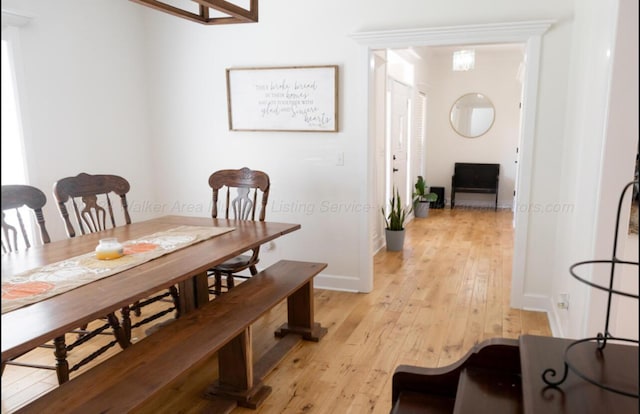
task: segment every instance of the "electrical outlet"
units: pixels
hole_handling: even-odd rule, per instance
[[[563,293],[558,295],[558,300],[557,305],[559,309],[568,310],[569,308],[569,294],[567,293]]]

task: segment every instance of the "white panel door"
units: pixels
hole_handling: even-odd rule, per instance
[[[387,114],[388,118],[387,151],[388,162],[387,181],[387,201],[394,195],[394,188],[398,190],[405,206],[410,204],[411,189],[409,188],[408,171],[410,171],[409,160],[410,135],[411,127],[411,90],[408,86],[389,78],[388,85],[388,99]]]

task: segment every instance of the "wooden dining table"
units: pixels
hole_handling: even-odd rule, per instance
[[[175,251],[111,276],[87,284],[32,304],[2,314],[1,342],[3,363],[65,333],[171,286],[179,285],[181,312],[187,313],[209,300],[207,277],[207,270],[237,255],[299,229],[299,224],[233,220],[179,216],[166,216],[34,247],[24,251],[2,256],[2,278],[92,252],[101,238],[114,237],[120,240],[132,240],[180,226],[208,226],[233,227],[234,230]]]

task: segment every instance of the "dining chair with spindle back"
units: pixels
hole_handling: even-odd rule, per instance
[[[32,210],[38,226],[42,244],[47,244],[51,241],[45,223],[44,215],[42,210],[47,201],[46,195],[38,188],[28,185],[2,185],[2,248],[3,254],[9,254],[31,248],[34,243],[31,240],[28,221],[31,218],[23,218],[20,209],[26,207]],[[70,344],[66,343],[65,335],[54,339],[54,345],[44,344],[39,347],[46,348],[55,348],[54,355],[56,359],[56,365],[36,364],[24,361],[18,357],[3,363],[1,372],[4,372],[5,365],[9,365],[51,370],[55,370],[60,385],[68,380],[70,371],[78,368],[84,364],[76,365],[70,370],[66,359],[67,353],[78,345],[86,342],[88,338],[79,339]]]
[[[227,169],[217,171],[210,175],[208,183],[212,190],[212,218],[220,216],[229,219],[239,220],[264,221],[270,188],[270,180],[268,175],[262,171],[254,170],[245,167],[240,169]],[[247,278],[251,276],[237,274],[248,269],[252,276],[258,273],[256,266],[259,261],[260,247],[255,248],[235,257],[209,270],[208,275],[215,278],[214,284],[210,287],[210,293],[219,294],[223,292],[222,275],[226,275],[226,289],[232,289],[235,284],[234,277]],[[220,203],[221,211],[217,208]]]
[[[131,224],[127,198],[130,187],[129,181],[119,175],[93,175],[82,172],[76,176],[63,178],[54,183],[53,192],[56,200],[69,237],[75,237],[77,233],[74,222],[82,235],[101,231],[115,227],[120,223],[124,225]],[[172,286],[168,291],[151,297],[122,309],[122,322],[127,342],[130,338],[131,329],[151,322],[174,311],[177,318],[180,312],[177,287]],[[132,325],[129,314],[132,310],[136,316],[141,316],[141,308],[159,301],[165,301],[169,296],[172,306],[155,313]],[[74,214],[72,221],[67,206],[69,204]],[[120,200],[119,207],[112,199]],[[115,214],[120,208],[122,215]]]
[[[130,189],[130,183],[122,177],[115,175],[91,175],[83,172],[74,177],[68,177],[58,180],[54,185],[53,192],[58,204],[59,211],[64,221],[68,237],[76,237],[76,231],[69,214],[66,203],[70,202],[74,212],[76,224],[83,235],[107,229],[110,223],[111,227],[116,227],[116,218],[110,194],[112,193],[119,197],[122,211],[122,216],[126,225],[131,223],[126,196]],[[106,209],[101,205],[100,200],[106,205]],[[110,221],[107,222],[107,215]]]
[[[47,201],[46,195],[38,188],[28,185],[2,185],[1,194],[2,216],[2,252],[6,253],[20,250],[21,243],[26,248],[30,248],[32,244],[30,235],[28,230],[29,225],[25,224],[25,220],[22,216],[20,209],[27,206],[34,213],[39,230],[41,243],[50,243],[50,237],[46,228],[44,216],[42,210]],[[12,220],[7,215],[13,215],[17,223],[17,228],[9,222],[16,223]]]

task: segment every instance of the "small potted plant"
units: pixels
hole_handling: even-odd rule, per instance
[[[436,193],[428,192],[426,191],[427,187],[424,179],[422,176],[418,176],[417,181],[415,185],[415,191],[413,194],[413,199],[414,207],[413,207],[415,218],[424,218],[428,216],[430,203],[437,201],[438,196]]]
[[[402,204],[401,198],[397,189],[395,189],[395,196],[392,197],[390,201],[390,210],[387,215],[383,206],[382,210],[382,214],[385,221],[385,230],[387,250],[392,251],[402,251],[403,249],[405,231],[404,224],[406,217],[411,213],[412,209],[407,210]]]

